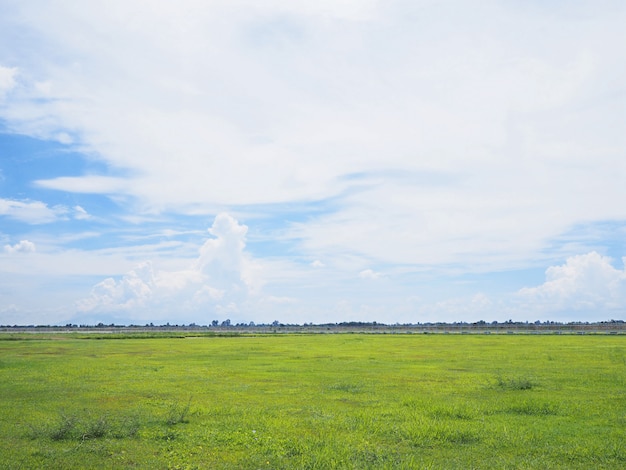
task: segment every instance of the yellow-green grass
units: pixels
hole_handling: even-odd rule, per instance
[[[552,468],[575,469],[626,468],[626,336],[404,335],[328,334],[178,338],[80,339],[69,337],[7,341],[0,341],[0,468],[378,468],[489,469]]]

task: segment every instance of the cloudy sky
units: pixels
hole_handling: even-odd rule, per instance
[[[625,318],[626,306],[626,5],[622,0],[523,1],[341,0],[295,1],[202,0],[150,1],[0,0],[0,324],[131,323],[209,323],[213,320],[297,323],[355,321],[401,322],[502,320],[603,320]]]

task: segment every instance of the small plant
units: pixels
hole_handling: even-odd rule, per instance
[[[171,405],[166,418],[166,424],[172,426],[181,423],[187,422],[186,418],[189,412],[192,399],[192,397],[190,397],[186,405],[181,407],[177,401]]]
[[[141,424],[139,418],[135,416],[130,416],[120,421],[112,433],[113,437],[118,438],[134,437],[138,434]]]
[[[506,390],[529,390],[533,388],[537,385],[535,381],[529,378],[525,377],[518,377],[508,378],[498,375],[496,379],[496,386],[501,389]]]
[[[48,430],[49,436],[52,440],[63,440],[71,438],[73,435],[77,425],[77,418],[74,416],[62,414],[60,416],[59,422],[54,425]]]
[[[105,436],[109,433],[110,429],[110,425],[106,416],[101,416],[92,421],[87,424],[87,428],[83,434],[83,438],[87,439],[96,438],[101,438]]]

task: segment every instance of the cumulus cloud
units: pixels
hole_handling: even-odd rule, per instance
[[[14,245],[5,245],[3,250],[7,253],[32,253],[36,251],[36,247],[34,243],[30,241],[26,240],[22,240]]]
[[[260,292],[261,285],[258,266],[245,250],[247,227],[238,223],[234,218],[227,214],[219,214],[208,231],[214,237],[209,239],[200,247],[198,257],[187,269],[176,271],[158,270],[148,261],[141,263],[119,279],[108,278],[94,286],[90,296],[80,301],[77,306],[79,312],[85,313],[94,312],[114,313],[123,312],[129,317],[143,317],[147,312],[152,318],[177,315],[208,315],[212,312],[236,312],[242,302]]]
[[[626,269],[614,268],[612,259],[594,251],[589,253],[568,258],[563,265],[549,267],[546,271],[546,281],[539,286],[523,288],[518,293],[519,298],[531,308],[546,311],[580,310],[585,311],[610,310],[626,307]],[[626,261],[623,257],[622,264]]]
[[[94,286],[90,298],[80,303],[80,310],[102,309],[123,310],[134,309],[143,307],[153,298],[156,285],[152,265],[148,262],[144,262],[118,280],[111,278],[106,279]]]

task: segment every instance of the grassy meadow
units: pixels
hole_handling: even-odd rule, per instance
[[[84,339],[69,335],[16,337],[7,334],[0,337],[0,468],[182,468],[319,469],[339,468],[498,469],[549,468],[578,469],[626,468],[626,335],[396,335],[336,334],[166,338]]]

